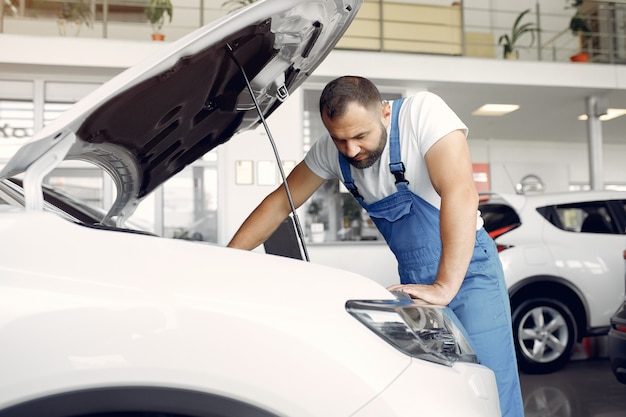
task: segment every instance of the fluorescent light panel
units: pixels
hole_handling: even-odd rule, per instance
[[[608,108],[606,114],[599,117],[600,121],[606,121],[614,119],[618,117],[620,117],[626,114],[626,109],[610,108]],[[587,120],[588,118],[589,117],[585,114],[581,114],[583,115],[578,116],[578,120]]]
[[[508,104],[485,104],[473,112],[472,111],[472,115],[479,116],[501,116],[517,110],[519,109],[520,105]]]

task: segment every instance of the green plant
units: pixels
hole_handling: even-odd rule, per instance
[[[588,24],[586,16],[582,13],[581,8],[583,0],[574,0],[570,2],[570,7],[576,9],[575,13],[572,17],[570,21],[569,27],[573,34],[578,36],[582,44],[582,38],[591,36],[591,29]]]
[[[149,5],[145,9],[145,15],[155,31],[159,31],[162,27],[165,21],[166,15],[168,18],[168,22],[171,22],[173,14],[173,8],[172,4],[170,0],[150,0]]]
[[[583,0],[575,0],[570,2],[570,7],[577,9],[570,21],[569,27],[573,34],[578,35],[582,33],[587,34],[591,32],[586,19],[584,15],[581,11]]]
[[[525,15],[529,13],[532,10],[528,9],[519,14],[515,20],[510,34],[501,35],[498,41],[498,45],[503,45],[504,50],[503,51],[504,57],[508,57],[511,54],[516,53],[516,45],[522,35],[529,33],[531,36],[531,40],[528,46],[530,47],[534,44],[535,36],[535,32],[538,30],[532,22],[522,23],[521,22]]]
[[[343,194],[343,199],[342,204],[343,214],[344,218],[348,219],[350,222],[354,220],[361,222],[361,217],[363,209],[357,201],[349,194]]]
[[[92,15],[90,5],[85,2],[85,0],[75,0],[77,1],[65,2],[61,3],[58,15],[59,19],[64,19],[68,21],[74,21],[84,23],[87,27],[91,27],[92,23]]]
[[[569,28],[570,28],[573,34],[577,35],[581,33],[588,35],[591,31],[584,16],[578,11],[572,18],[570,22]]]
[[[309,204],[308,208],[307,213],[313,217],[317,217],[321,211],[322,209],[322,205],[316,201],[314,200]]]
[[[229,9],[229,13],[247,6],[255,2],[257,0],[230,0],[223,2],[221,6],[224,8],[228,8]]]
[[[585,15],[581,10],[583,4],[583,0],[568,0],[569,6],[571,8],[575,8],[576,12],[572,17],[569,24],[569,28],[574,35],[578,36],[579,50],[579,54],[583,52],[584,47],[585,43],[585,38],[589,38],[591,36],[592,32]]]

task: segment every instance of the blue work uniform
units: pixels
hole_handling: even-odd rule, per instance
[[[461,288],[449,305],[461,322],[480,362],[495,372],[501,410],[504,417],[523,417],[524,413],[512,332],[510,305],[502,268],[494,242],[483,228],[477,231],[473,255]],[[366,204],[352,178],[349,162],[339,152],[339,161],[345,186],[367,211],[397,259],[401,284],[433,284],[437,275],[442,249],[440,230],[440,211],[435,207],[410,190],[404,176],[404,165],[401,160],[399,139],[398,116],[403,99],[393,101],[391,125],[389,137],[390,155],[390,171],[395,176],[397,192],[371,204]]]

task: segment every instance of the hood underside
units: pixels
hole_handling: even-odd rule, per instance
[[[117,188],[117,198],[107,217],[128,217],[141,199],[178,172],[239,132],[256,127],[261,121],[255,103],[266,118],[302,83],[330,52],[355,17],[362,0],[261,0],[197,30],[165,48],[162,52],[120,74],[80,101],[43,130],[30,142],[22,147],[0,173],[0,177],[10,177],[31,170],[34,177],[42,178],[63,159],[81,159],[97,164],[112,176]],[[34,163],[49,154],[56,154],[55,163]],[[249,94],[248,83],[254,92],[254,98]],[[34,183],[25,178],[25,184]]]

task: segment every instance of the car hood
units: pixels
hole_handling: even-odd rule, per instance
[[[260,0],[250,6],[225,16],[195,31],[166,47],[157,54],[123,72],[77,103],[50,124],[19,150],[0,173],[0,179],[26,172],[24,181],[28,208],[38,208],[42,204],[40,186],[43,177],[64,159],[77,159],[95,163],[111,175],[117,187],[117,197],[107,216],[123,219],[131,215],[141,199],[184,168],[239,132],[256,127],[262,120],[254,104],[259,106],[263,118],[268,116],[302,83],[330,52],[352,21],[363,0]],[[249,94],[248,84],[255,94]]]

